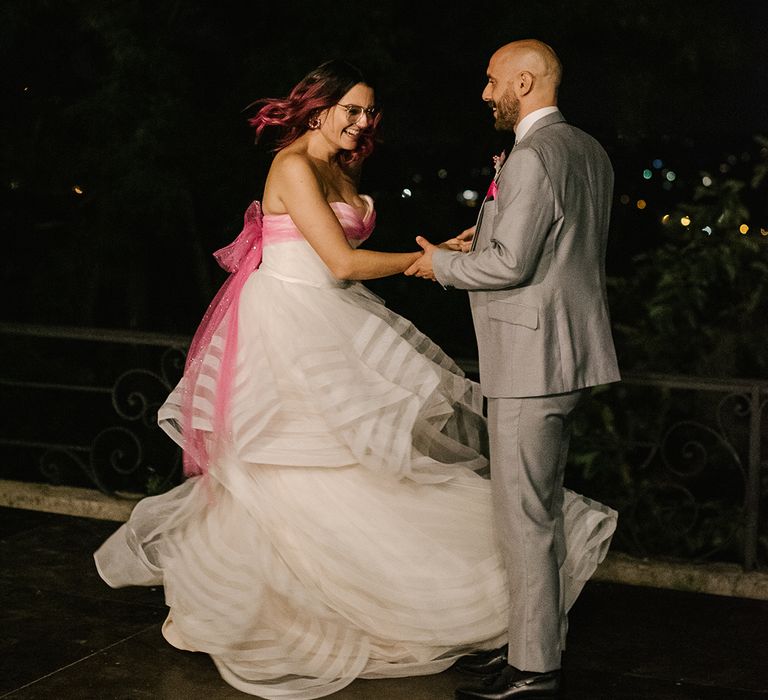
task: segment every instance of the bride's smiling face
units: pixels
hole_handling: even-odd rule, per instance
[[[372,125],[375,118],[376,110],[374,100],[374,92],[372,88],[362,83],[358,83],[341,98],[338,104],[329,108],[321,122],[321,129],[326,138],[341,149],[346,150],[355,150],[362,131]]]

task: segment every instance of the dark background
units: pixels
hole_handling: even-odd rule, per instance
[[[260,196],[271,154],[254,143],[242,110],[255,98],[282,95],[316,64],[333,57],[347,57],[376,78],[378,100],[384,111],[382,143],[366,165],[361,189],[376,198],[379,224],[369,248],[411,250],[417,232],[438,242],[472,224],[478,211],[460,196],[467,189],[483,194],[491,175],[492,155],[510,146],[509,136],[496,133],[481,97],[488,58],[500,44],[533,36],[553,45],[566,67],[559,105],[568,120],[597,137],[610,153],[617,175],[608,273],[617,280],[632,274],[635,256],[663,245],[671,234],[658,221],[691,196],[704,171],[724,174],[749,168],[761,152],[753,137],[768,133],[768,82],[765,67],[768,3],[697,0],[501,2],[285,2],[11,1],[0,7],[2,158],[3,307],[0,321],[154,330],[191,334],[224,275],[209,254],[238,234],[246,205]],[[468,357],[476,353],[465,294],[399,276],[368,285],[453,354]],[[768,226],[764,200],[752,202],[754,224]]]

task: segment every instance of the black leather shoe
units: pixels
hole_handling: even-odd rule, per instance
[[[507,660],[508,646],[505,645],[499,648],[487,651],[478,652],[462,657],[456,661],[452,668],[461,673],[477,676],[483,676],[495,675],[507,666]]]
[[[557,670],[544,673],[533,673],[521,671],[512,666],[508,665],[496,675],[487,677],[479,682],[478,686],[457,688],[455,696],[456,700],[513,700],[517,698],[560,698],[561,671]]]

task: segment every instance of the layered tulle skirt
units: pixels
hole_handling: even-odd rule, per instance
[[[333,693],[359,677],[372,678],[433,673],[449,667],[457,657],[474,650],[499,646],[505,642],[508,598],[505,575],[494,539],[489,482],[481,473],[487,465],[482,400],[477,386],[433,343],[359,284],[317,287],[282,279],[265,271],[256,272],[247,283],[239,306],[239,345],[228,435],[210,435],[211,470],[208,476],[192,478],[170,492],[140,501],[129,520],[95,554],[100,573],[111,586],[164,585],[170,612],[163,633],[178,648],[209,653],[226,681],[242,691],[268,698],[310,699]],[[568,607],[606,553],[617,515],[607,507],[567,491],[564,508],[567,555],[561,576]],[[215,384],[219,351],[213,342],[195,401],[197,426],[212,426],[210,387]],[[161,424],[181,443],[181,385],[160,411]]]

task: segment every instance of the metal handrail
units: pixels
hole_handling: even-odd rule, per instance
[[[743,563],[747,569],[756,566],[759,541],[759,517],[761,497],[761,473],[764,464],[763,447],[766,443],[762,431],[768,397],[768,380],[744,378],[719,378],[653,373],[623,372],[621,384],[627,385],[718,393],[725,395],[720,404],[732,400],[739,403],[738,416],[748,418],[748,446],[738,453],[723,429],[716,435],[722,446],[729,450],[743,477],[744,489],[744,536]],[[169,354],[179,366],[192,338],[186,335],[116,329],[56,326],[0,322],[0,336],[6,336],[115,344],[126,346],[151,346],[163,349],[164,357]],[[0,376],[0,386],[111,395],[114,409],[121,418],[131,421],[142,420],[146,422],[159,396],[154,393],[150,402],[140,390],[126,389],[130,379],[149,378],[155,382],[155,390],[161,393],[170,388],[168,374],[136,368],[122,373],[111,386],[97,386]],[[105,488],[92,454],[97,443],[103,448],[101,438],[107,433],[129,441],[136,454],[142,453],[141,440],[121,426],[102,431],[89,446],[45,442],[38,439],[20,440],[8,436],[0,437],[0,444],[50,450],[77,462],[99,488]],[[479,370],[477,358],[456,358],[457,363],[466,373],[476,376]],[[131,408],[129,416],[121,408],[126,400],[126,390],[130,391],[130,400],[140,399],[141,409]],[[665,448],[665,437],[651,447],[657,453]],[[90,462],[77,456],[88,455]]]
[[[78,340],[135,345],[145,345],[186,349],[192,337],[183,335],[120,329],[113,329],[86,327],[62,326],[0,322],[0,335],[21,336],[73,340]]]

